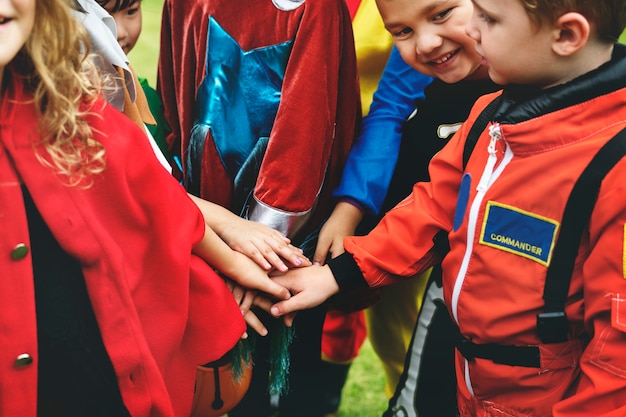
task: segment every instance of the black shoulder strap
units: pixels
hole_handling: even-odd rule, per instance
[[[498,96],[485,107],[476,119],[469,132],[464,145],[463,162],[463,168],[465,168],[480,135],[484,131],[495,112],[496,108],[500,101],[500,96]]]
[[[560,231],[547,272],[544,294],[544,312],[537,315],[537,327],[540,338],[545,344],[566,341],[569,325],[564,310],[571,279],[583,232],[586,228],[592,213],[603,178],[626,154],[626,129],[624,129],[602,147],[587,166],[575,184],[566,205]]]
[[[470,157],[481,134],[485,129],[495,112],[501,96],[498,96],[485,107],[478,116],[469,131],[464,145],[463,160],[463,168],[464,170]],[[433,238],[436,251],[443,256],[449,251],[448,235],[446,231],[440,230]]]

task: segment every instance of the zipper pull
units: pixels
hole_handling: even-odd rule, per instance
[[[487,149],[489,154],[489,157],[486,165],[480,180],[477,186],[477,190],[483,192],[487,191],[489,180],[493,173],[497,160],[497,155],[496,142],[502,138],[501,131],[499,123],[495,123],[489,126],[490,142]]]

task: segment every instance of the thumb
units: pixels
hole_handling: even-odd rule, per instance
[[[260,285],[258,289],[259,290],[280,300],[288,300],[291,296],[291,295],[288,289],[280,285],[272,280],[268,278],[268,279],[264,281],[263,285]]]
[[[294,316],[295,312],[303,309],[299,302],[299,297],[295,296],[287,300],[277,302],[272,306],[270,310],[271,314],[275,317],[279,317],[287,315]]]
[[[332,241],[325,239],[319,239],[313,258],[313,264],[322,265],[324,264],[329,252]]]

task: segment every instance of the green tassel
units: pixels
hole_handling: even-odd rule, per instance
[[[294,331],[293,327],[287,327],[281,320],[276,320],[270,327],[268,336],[270,339],[269,377],[268,390],[269,395],[284,395],[288,389],[288,377],[290,365],[290,354],[289,349],[294,337]],[[255,347],[257,334],[251,331],[247,339],[241,339],[230,352],[232,360],[232,372],[236,383],[242,378],[244,368],[252,365],[251,360]]]
[[[290,356],[289,349],[294,337],[294,328],[285,326],[281,321],[274,328],[274,334],[270,343],[270,365],[268,391],[270,395],[276,395],[281,396],[287,392],[288,388],[288,376],[290,365]]]
[[[235,382],[239,383],[244,373],[244,367],[252,366],[251,359],[254,348],[254,340],[249,340],[247,339],[241,339],[230,352],[231,360],[231,369],[233,376]]]

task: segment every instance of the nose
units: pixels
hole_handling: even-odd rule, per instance
[[[125,27],[123,23],[119,18],[115,17],[114,19],[116,24],[117,40],[119,42],[123,40],[127,37],[127,32]]]
[[[480,40],[480,31],[479,31],[476,23],[477,17],[476,12],[474,11],[468,23],[465,28],[465,31],[468,36],[477,42],[481,41]]]
[[[442,45],[443,41],[441,35],[440,37],[435,28],[429,28],[421,30],[416,38],[416,51],[418,55],[426,55],[432,52]]]

